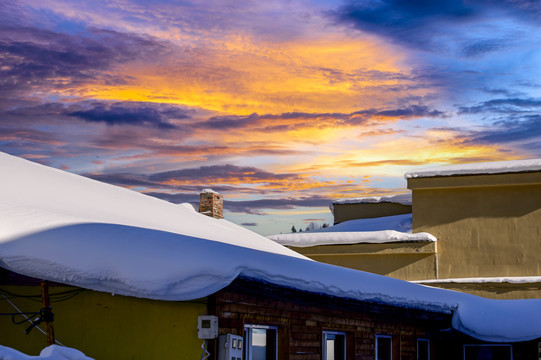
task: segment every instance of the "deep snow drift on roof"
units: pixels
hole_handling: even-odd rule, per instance
[[[127,189],[103,183],[84,177],[48,167],[0,152],[0,166],[2,173],[0,180],[0,204],[4,205],[0,229],[0,243],[23,235],[61,226],[88,223],[109,223],[153,229],[212,240],[301,258],[305,257],[240,226],[224,220],[217,220],[193,211],[193,207],[177,205]]]
[[[541,171],[541,159],[529,159],[527,160],[522,160],[502,161],[462,164],[436,167],[432,167],[424,169],[420,169],[404,174],[405,179],[415,178],[432,177],[442,176],[488,174],[509,173],[524,172]]]

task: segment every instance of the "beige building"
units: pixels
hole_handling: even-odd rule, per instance
[[[334,200],[330,207],[334,217],[334,225],[350,220],[374,218],[405,214],[411,214],[412,210],[412,202],[411,193],[406,193],[397,195],[380,197],[376,196],[350,199],[344,199]]]
[[[294,242],[289,244],[291,248],[316,260],[376,273],[429,285],[468,292],[490,298],[541,298],[541,160],[522,160],[460,165],[420,170],[405,175],[412,194],[412,234],[428,233],[436,237],[436,241],[400,239],[391,237],[384,242],[364,239],[363,243],[347,244],[342,241],[336,242],[332,245],[296,246]],[[335,215],[341,205],[332,203]],[[359,218],[368,218],[365,211],[360,213]],[[327,229],[331,231],[344,223]],[[375,217],[364,221],[377,221]],[[366,210],[366,203],[359,206]],[[395,215],[392,211],[383,215]],[[350,211],[348,217],[355,217]]]

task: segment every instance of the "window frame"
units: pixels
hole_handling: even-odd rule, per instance
[[[417,338],[417,360],[419,360],[419,353],[420,355],[419,348],[419,343],[422,342],[426,342],[428,346],[427,345],[428,354],[428,358],[426,359],[430,360],[431,358],[430,340],[431,339],[423,338]]]
[[[255,324],[244,324],[244,332],[245,336],[243,337],[244,343],[244,347],[243,352],[244,356],[244,360],[252,360],[253,352],[252,354],[252,349],[253,329],[274,330],[275,337],[274,341],[275,345],[274,353],[275,351],[275,359],[266,359],[269,360],[278,360],[278,342],[279,338],[278,333],[278,327],[276,326]]]
[[[343,359],[337,359],[340,360],[346,360],[347,358],[347,348],[346,344],[347,338],[347,334],[344,332],[340,331],[336,331],[324,330],[322,333],[322,358],[323,360],[327,360],[327,343],[328,335],[338,335],[343,337]]]
[[[380,334],[376,334],[375,349],[375,360],[378,360],[378,339],[390,339],[390,360],[394,359],[393,358],[393,337],[392,335]]]

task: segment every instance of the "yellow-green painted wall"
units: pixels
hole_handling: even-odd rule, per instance
[[[77,348],[89,356],[98,360],[159,359],[197,359],[201,356],[203,340],[197,339],[197,317],[207,313],[207,307],[205,299],[189,302],[159,301],[122,296],[92,291],[86,291],[66,301],[52,304],[55,319],[54,328],[56,338],[66,346]],[[13,325],[9,316],[0,316],[0,344],[11,347],[31,355],[37,355],[45,346],[45,336],[34,328],[28,336],[23,333],[28,324]],[[18,297],[9,299],[23,311],[39,311],[41,303]],[[18,294],[32,295],[40,294],[40,288],[35,286],[1,286],[0,288]],[[0,294],[0,313],[16,312]],[[74,288],[51,286],[50,294]]]
[[[397,243],[369,244],[328,245],[305,247],[290,247],[291,249],[317,261],[350,268],[393,277],[405,280],[423,280],[436,278],[436,244],[432,242],[395,242]]]
[[[345,221],[359,219],[372,218],[397,215],[412,213],[412,205],[404,205],[396,203],[356,203],[354,204],[333,204],[334,225]]]
[[[529,173],[457,176],[413,179],[408,179],[408,186],[413,192],[413,232],[429,232],[438,238],[438,278],[454,278],[541,275],[541,172]]]

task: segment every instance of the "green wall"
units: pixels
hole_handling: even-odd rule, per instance
[[[206,298],[190,302],[161,301],[122,296],[92,291],[85,291],[63,302],[52,302],[53,311],[55,316],[54,327],[56,338],[66,346],[81,350],[88,356],[101,360],[136,359],[195,359],[201,356],[203,340],[197,339],[197,317],[207,313]],[[40,331],[34,328],[28,336],[24,334],[27,324],[13,325],[9,316],[0,316],[0,345],[9,346],[30,355],[37,355],[46,346],[45,337]],[[0,289],[23,295],[40,295],[40,286],[0,286]],[[9,298],[22,311],[39,311],[42,303],[23,298]],[[0,294],[0,313],[16,312],[11,305]],[[50,286],[50,293],[52,294],[76,288]]]

